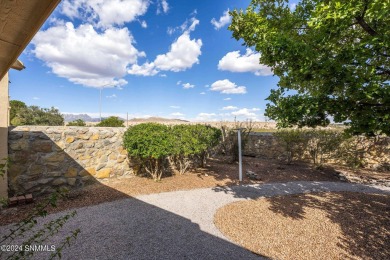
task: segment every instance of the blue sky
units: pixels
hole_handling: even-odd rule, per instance
[[[57,8],[19,58],[26,66],[25,71],[10,71],[10,98],[20,100],[29,105],[37,105],[43,107],[56,107],[63,113],[86,113],[94,117],[99,116],[99,95],[102,88],[102,116],[113,115],[135,117],[159,116],[169,118],[179,118],[196,121],[239,120],[250,119],[264,121],[265,99],[269,94],[271,88],[275,88],[278,80],[267,67],[259,64],[259,54],[245,47],[233,38],[231,32],[226,29],[231,22],[225,11],[247,7],[251,1],[236,0],[212,1],[201,0],[193,1],[171,0],[64,0]]]

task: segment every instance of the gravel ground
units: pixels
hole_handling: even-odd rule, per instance
[[[64,226],[63,231],[51,239],[48,244],[58,245],[61,237],[65,237],[70,231],[80,227],[81,232],[73,245],[63,251],[63,259],[259,259],[260,257],[228,240],[216,227],[213,223],[214,215],[219,208],[236,201],[292,194],[327,191],[345,191],[390,194],[390,188],[372,187],[355,184],[336,182],[290,182],[286,183],[261,184],[224,187],[207,188],[185,191],[180,191],[138,196],[134,198],[124,199],[78,209],[76,217],[72,219]],[[37,254],[36,259],[47,259],[48,254]],[[62,215],[64,213],[57,213],[49,216],[46,221]],[[1,235],[11,227],[3,225],[0,229]]]
[[[361,259],[367,260],[390,259],[390,195],[378,194],[367,194],[352,192],[333,192],[323,193],[298,194],[231,203],[217,210],[214,220],[216,225],[225,235],[245,248],[273,259]],[[240,218],[239,222],[231,220]]]

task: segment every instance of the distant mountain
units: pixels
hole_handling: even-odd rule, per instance
[[[81,119],[86,122],[99,122],[100,120],[100,118],[95,118],[88,116],[90,115],[84,114],[63,114],[64,120],[66,122],[71,122],[78,119]],[[120,117],[118,118],[124,121],[126,120]],[[102,120],[108,118],[106,117],[102,117]]]
[[[148,118],[134,118],[129,120],[129,122],[134,122],[138,123],[143,122],[150,122],[167,123],[184,123],[189,122],[189,121],[178,119],[172,119],[157,117],[150,117]]]
[[[63,114],[64,120],[66,122],[71,122],[75,120],[81,119],[86,122],[98,122],[101,120],[98,118],[93,118],[86,114]]]

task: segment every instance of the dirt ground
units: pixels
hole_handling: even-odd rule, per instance
[[[149,178],[133,176],[129,178],[115,179],[110,179],[93,184],[76,191],[70,192],[66,199],[62,199],[58,204],[57,208],[49,208],[49,213],[82,207],[134,196],[138,195],[201,188],[232,185],[238,184],[238,164],[229,163],[229,158],[225,157],[209,158],[206,168],[197,169],[182,175],[175,175],[163,178],[160,182],[156,182]],[[251,183],[264,183],[277,182],[300,181],[340,181],[332,167],[324,167],[322,170],[314,169],[312,165],[305,163],[296,163],[291,165],[287,165],[275,160],[248,157],[244,157],[243,162],[244,184]],[[0,225],[8,224],[19,221],[26,217],[33,207],[45,198],[38,198],[34,203],[1,210],[0,213]],[[250,180],[244,175],[247,170],[253,171],[258,174],[259,180]]]
[[[223,234],[239,244],[257,254],[274,259],[390,259],[390,196],[347,192],[330,193],[303,194],[262,199],[233,203],[219,209],[215,216],[214,222]]]

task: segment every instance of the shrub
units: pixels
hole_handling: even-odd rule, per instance
[[[164,172],[168,171],[169,164],[178,170],[180,174],[184,174],[190,167],[199,165],[203,166],[207,157],[209,149],[215,146],[219,141],[221,134],[219,129],[203,125],[178,125],[171,127],[165,125],[154,123],[145,123],[130,127],[124,134],[124,145],[132,162],[137,170],[144,169],[154,180],[160,180]]]
[[[86,126],[86,125],[85,121],[81,119],[76,119],[78,120],[75,120],[71,122],[68,123],[67,126]]]
[[[321,165],[327,159],[335,158],[341,144],[345,138],[343,133],[341,131],[333,130],[316,130],[312,129],[314,130],[310,130],[303,132],[306,136],[307,144],[307,150],[313,163],[316,165]]]
[[[283,129],[281,130],[276,131],[278,132],[273,133],[273,135],[278,141],[281,144],[284,151],[287,164],[291,164],[294,159],[301,159],[303,155],[304,151],[306,147],[307,140],[304,135],[303,131],[299,129]]]
[[[171,158],[174,165],[178,170],[180,174],[184,174],[190,166],[192,166],[198,162],[199,162],[200,166],[204,167],[207,155],[210,149],[216,145],[219,141],[221,136],[221,132],[219,129],[204,125],[196,124],[198,125],[177,125],[172,127],[172,131],[174,143],[174,149],[173,154]]]
[[[124,127],[124,121],[115,116],[111,116],[103,120],[95,126],[100,127]]]
[[[144,123],[146,124],[141,124],[130,127],[124,134],[124,146],[128,153],[129,157],[140,161],[145,170],[151,175],[154,180],[160,180],[164,171],[168,157],[173,154],[173,142],[172,135],[169,127],[161,124],[153,123]]]
[[[295,129],[283,129],[273,133],[273,135],[281,145],[286,155],[286,160],[288,164],[297,159],[309,158],[316,165],[320,165],[329,159],[338,160],[342,160],[344,153],[341,148],[346,149],[345,144],[347,142],[345,136],[341,130],[323,130],[313,129],[309,130]]]

